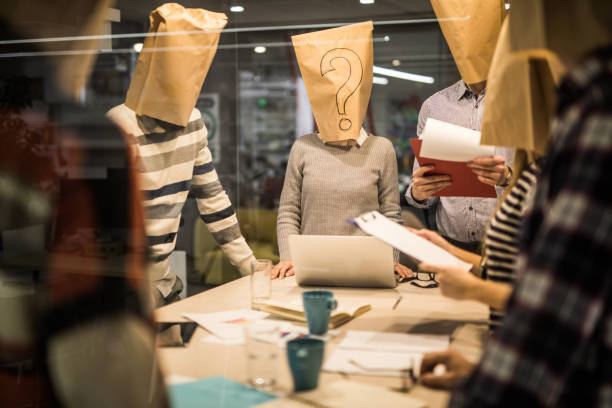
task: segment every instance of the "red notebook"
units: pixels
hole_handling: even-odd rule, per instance
[[[478,180],[476,174],[468,167],[466,162],[446,161],[420,157],[420,152],[422,140],[414,138],[410,140],[411,145],[420,166],[430,165],[431,164],[435,165],[435,169],[426,175],[434,175],[443,174],[450,175],[452,183],[450,186],[434,194],[434,196],[474,197],[497,198],[496,192],[494,187],[483,183]]]

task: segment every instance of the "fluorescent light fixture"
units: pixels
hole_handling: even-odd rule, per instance
[[[267,50],[265,46],[257,46],[254,48],[254,52],[260,54],[265,53]]]
[[[230,7],[230,11],[235,13],[239,13],[244,11],[245,10],[243,6],[239,5],[235,5]]]
[[[360,0],[360,3],[363,4],[374,4],[375,2],[375,0]]]
[[[382,67],[374,66],[373,69],[373,73],[406,80],[425,83],[431,84],[434,83],[434,78],[430,76],[419,75],[386,68]]]
[[[395,59],[392,61],[392,65],[394,66],[398,66],[402,64],[401,63],[399,59]]]
[[[378,77],[374,76],[373,79],[373,83],[376,84],[383,85],[387,85],[389,81],[387,78],[382,77]]]
[[[143,47],[143,43],[136,43],[134,44],[133,45],[133,50],[138,53],[140,53]]]

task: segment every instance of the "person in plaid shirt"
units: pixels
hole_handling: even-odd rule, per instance
[[[547,160],[543,168],[532,211],[524,226],[519,272],[520,279],[508,305],[508,313],[503,325],[489,342],[480,363],[475,367],[455,351],[427,354],[423,361],[421,381],[426,385],[448,387],[461,384],[454,394],[450,405],[454,407],[513,406],[569,406],[612,407],[612,266],[612,195],[608,178],[612,172],[612,47],[609,34],[600,29],[599,35],[594,35],[596,27],[587,28],[593,41],[584,38],[574,42],[574,47],[563,44],[565,33],[550,41],[551,48],[561,56],[571,69],[560,87],[558,109]],[[553,11],[554,23],[560,24],[592,7],[593,15],[611,21],[611,5],[567,1],[557,7],[566,9]],[[572,67],[573,56],[603,43],[607,46],[591,52],[579,63]],[[446,374],[434,375],[434,367],[439,364],[446,365]]]

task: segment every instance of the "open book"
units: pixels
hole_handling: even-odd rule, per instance
[[[277,300],[269,300],[264,303],[257,306],[258,309],[264,312],[297,322],[305,324],[307,322],[301,299],[290,302],[285,302]],[[334,329],[363,314],[371,309],[371,305],[367,304],[357,304],[338,300],[338,307],[332,311],[330,317],[329,328]]]
[[[398,249],[418,262],[425,262],[434,265],[438,265],[455,266],[468,271],[472,268],[472,264],[463,261],[450,253],[427,240],[413,233],[376,211],[370,211],[347,221],[358,227],[367,233]]]

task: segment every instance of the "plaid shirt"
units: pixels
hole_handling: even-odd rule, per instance
[[[478,407],[489,406],[559,406],[612,407],[612,186],[610,180],[612,173],[612,47],[599,51],[583,61],[565,80],[561,88],[557,120],[553,129],[553,142],[543,169],[532,212],[524,226],[519,271],[519,281],[508,307],[508,313],[503,325],[491,340],[478,367],[453,397],[452,406]]]

